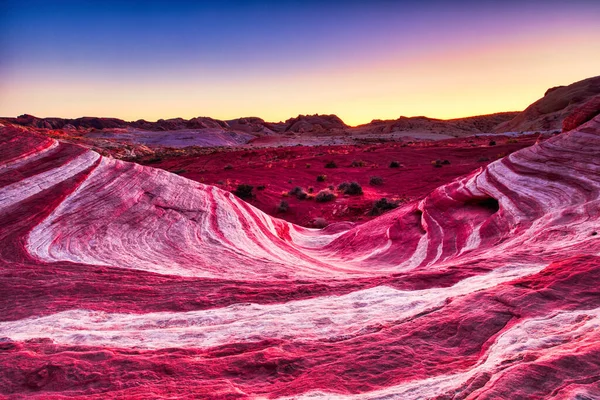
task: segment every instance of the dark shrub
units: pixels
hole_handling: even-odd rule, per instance
[[[322,190],[316,195],[315,200],[317,202],[326,202],[333,201],[335,198],[335,194],[329,190]]]
[[[297,186],[288,192],[289,195],[296,196],[299,200],[303,200],[307,198],[308,195],[307,194],[301,187]]]
[[[254,187],[252,185],[246,184],[239,184],[234,192],[234,194],[243,199],[251,198],[253,196],[252,191]]]
[[[308,187],[308,193],[313,193],[314,192],[314,188],[311,186],[312,187]]]
[[[496,144],[497,143],[493,140],[492,139],[489,143],[489,146],[495,146]]]
[[[158,163],[162,161],[162,158],[160,156],[156,156],[151,158],[146,162],[149,164]]]
[[[180,169],[172,171],[174,174],[178,174],[179,175],[187,172],[187,170],[183,169]]]
[[[339,185],[337,189],[345,194],[350,195],[362,195],[363,193],[362,187],[356,182],[344,182]]]
[[[451,164],[449,160],[446,159],[442,161],[442,165],[449,165]]]
[[[301,188],[302,187],[296,186],[288,192],[289,195],[293,195],[294,196],[298,193],[304,190]]]
[[[438,159],[436,160],[434,160],[430,163],[436,168],[441,168],[442,166],[442,160]]]
[[[391,163],[390,161],[389,167],[392,168],[398,168],[400,167],[400,163],[397,161],[392,161]]]
[[[230,164],[226,165],[224,168],[225,170],[229,170],[233,169],[233,166]]]
[[[312,226],[315,228],[321,229],[326,227],[328,224],[328,223],[324,218],[318,217],[312,222]]]
[[[258,185],[257,188],[257,190],[261,191],[265,189],[265,185]]]
[[[373,207],[370,212],[370,215],[380,215],[386,211],[393,209],[398,207],[398,202],[393,202],[389,201],[385,198],[381,198],[374,203]]]
[[[351,167],[363,167],[365,165],[364,161],[360,160],[355,160],[351,162]]]
[[[317,181],[318,182],[325,182],[327,178],[327,176],[325,175],[319,175],[319,177],[318,175],[316,179]]]
[[[480,157],[478,160],[478,162],[485,162],[490,161],[489,157]]]
[[[333,161],[330,161],[325,164],[325,168],[337,168],[337,164]]]
[[[329,185],[328,188],[329,190],[333,191],[335,189],[334,185]]]
[[[349,182],[342,182],[337,186],[337,190],[343,192],[349,187]]]
[[[288,211],[289,209],[289,205],[287,201],[283,200],[282,199],[277,208],[277,212],[282,213],[284,213]]]
[[[372,176],[371,178],[370,176],[369,184],[373,186],[379,186],[383,185],[384,182],[382,177],[376,176]]]

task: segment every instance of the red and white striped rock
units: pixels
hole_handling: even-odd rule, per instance
[[[105,158],[91,151],[8,127],[0,128],[0,394],[46,398],[54,396],[169,398],[545,398],[595,398],[600,396],[600,291],[599,221],[600,215],[600,116],[581,127],[519,151],[437,189],[424,198],[359,226],[333,225],[322,231],[302,228],[267,215],[222,190],[155,169]]]

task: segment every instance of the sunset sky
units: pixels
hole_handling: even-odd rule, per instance
[[[197,2],[179,1],[41,1],[13,0],[0,2],[0,116],[15,116],[26,113],[42,117],[108,116],[129,120],[205,116],[223,119],[255,115],[270,121],[280,121],[299,114],[336,114],[351,126],[377,119],[395,119],[402,115],[450,118],[504,111],[522,110],[552,86],[567,84],[600,74],[600,1],[292,1]]]

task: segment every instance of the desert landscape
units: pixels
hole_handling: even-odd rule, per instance
[[[431,8],[411,2],[335,5],[255,3],[190,5],[182,2],[60,4],[36,2],[0,5],[10,42],[0,44],[7,61],[0,63],[0,151],[0,399],[553,399],[600,400],[600,78],[586,72],[599,68],[586,40],[596,44],[600,7],[586,3],[537,8],[459,3]],[[566,36],[565,60],[555,54],[556,32]],[[513,38],[504,27],[516,18],[526,28]],[[522,73],[526,60],[539,74]],[[540,91],[533,83],[557,80]],[[589,58],[576,58],[581,42]],[[422,22],[439,24],[425,34]],[[578,78],[565,81],[569,67]],[[391,48],[403,56],[390,61]],[[513,69],[510,55],[521,55]]]

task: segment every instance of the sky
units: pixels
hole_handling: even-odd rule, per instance
[[[496,1],[488,0],[436,1],[432,0],[410,1],[226,1],[56,1],[0,0],[0,116],[15,116],[27,113],[42,117],[106,116],[128,120],[207,116],[224,120],[253,115],[275,122],[302,114],[335,114],[352,126],[373,120],[422,115],[445,119],[505,111],[519,111],[540,97],[550,87],[567,84],[600,74],[600,1]]]

